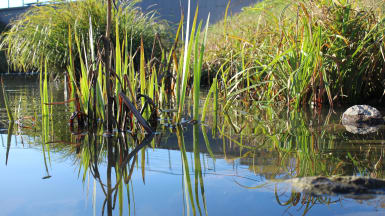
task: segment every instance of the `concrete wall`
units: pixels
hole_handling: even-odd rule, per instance
[[[187,10],[188,0],[143,0],[139,4],[139,6],[146,10],[156,9],[159,13],[160,17],[174,23],[178,23],[181,17],[181,11],[184,11],[185,16],[187,16]],[[229,0],[191,0],[191,15],[191,20],[194,15],[197,3],[199,6],[199,12],[198,19],[206,20],[207,17],[210,11],[210,22],[214,23],[220,20],[224,17],[225,11]],[[229,14],[234,13],[240,12],[243,7],[248,6],[254,3],[258,2],[258,0],[232,0],[230,5]]]
[[[178,23],[181,17],[181,11],[184,11],[186,17],[187,15],[187,8],[188,0],[142,0],[138,5],[145,10],[154,10],[158,11],[159,17],[165,19],[173,23]],[[191,16],[193,16],[196,8],[196,5],[199,4],[199,14],[198,19],[206,20],[206,19],[210,11],[210,17],[211,23],[215,23],[223,18],[228,1],[229,0],[191,0]],[[3,23],[8,24],[10,20],[16,17],[20,14],[26,11],[29,7],[17,7],[13,8],[0,9],[0,22]],[[259,0],[232,0],[230,6],[229,14],[234,13],[240,12],[243,7],[250,5],[257,2]]]
[[[25,12],[28,8],[29,7],[14,7],[16,8],[12,8],[0,9],[0,23],[4,24],[8,24],[10,21],[10,20],[15,18],[20,14]]]

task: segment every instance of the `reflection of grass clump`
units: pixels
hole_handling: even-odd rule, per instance
[[[298,1],[267,0],[245,9],[243,12],[213,26],[209,35],[207,50],[207,67],[211,70],[223,69],[224,77],[232,77],[236,75],[237,79],[228,80],[224,79],[225,85],[233,90],[235,85],[239,89],[249,86],[253,99],[263,101],[284,101],[288,104],[296,106],[313,101],[332,104],[337,102],[354,103],[371,99],[379,99],[383,93],[385,77],[384,45],[383,40],[385,27],[383,17],[382,2],[367,4],[363,1],[328,0]]]
[[[32,8],[16,20],[11,23],[12,26],[9,31],[3,33],[1,47],[7,49],[8,59],[15,69],[28,70],[40,67],[43,59],[47,59],[49,67],[58,71],[63,71],[69,63],[68,34],[68,28],[75,29],[76,33],[81,36],[82,43],[89,44],[89,37],[85,36],[89,31],[90,22],[92,22],[94,37],[94,46],[99,42],[100,36],[105,34],[106,22],[106,4],[99,0],[81,0],[67,3],[63,3],[63,0],[56,0],[53,4],[42,6]],[[152,13],[142,13],[139,9],[135,7],[135,2],[121,4],[117,12],[115,9],[112,16],[113,26],[118,19],[120,31],[120,38],[124,38],[127,33],[128,38],[132,40],[132,44],[134,48],[139,47],[141,36],[143,39],[146,52],[150,56],[152,46],[156,33],[166,36],[166,30],[163,25],[156,23]],[[74,44],[71,52],[78,55]]]

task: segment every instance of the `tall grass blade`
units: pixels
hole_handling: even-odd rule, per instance
[[[186,35],[184,52],[183,59],[183,64],[182,75],[180,83],[181,84],[180,89],[176,89],[181,92],[180,93],[180,97],[178,101],[179,101],[178,106],[179,104],[177,118],[177,122],[180,122],[184,106],[185,98],[186,97],[187,83],[189,76],[189,72],[190,68],[189,68],[191,56],[193,50],[194,38],[198,13],[198,7],[197,7],[193,21],[192,27],[191,30],[190,36],[189,38],[190,22],[189,24],[190,18],[190,0],[188,2],[188,9],[187,24]]]
[[[205,120],[207,110],[212,99],[211,100],[211,95],[213,94],[215,87],[217,78],[214,78],[213,82],[206,97],[202,112],[201,121],[202,122],[206,121]]]
[[[203,59],[207,37],[208,26],[209,26],[210,15],[209,13],[206,23],[203,41],[201,45],[200,51],[199,54],[199,60],[198,57],[198,52],[199,36],[200,32],[201,24],[199,26],[197,31],[197,35],[195,39],[195,48],[194,75],[194,113],[193,111],[194,120],[198,120],[199,116],[199,101],[201,75],[203,62]],[[204,117],[201,118],[204,119]]]

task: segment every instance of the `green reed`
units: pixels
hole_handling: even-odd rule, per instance
[[[212,99],[210,98],[213,96],[211,95],[216,93],[215,91],[217,84],[217,79],[216,77],[213,81],[213,82],[207,94],[202,110],[201,121],[203,122],[206,118],[206,113],[208,109],[208,106]],[[215,100],[214,101],[215,103]]]
[[[41,112],[43,117],[49,115],[49,109],[48,105],[49,101],[48,84],[48,76],[47,61],[45,61],[44,66],[41,67],[39,79],[40,95],[42,112]]]
[[[43,116],[49,116],[48,71],[52,72],[52,67],[58,67],[65,63],[67,71],[65,84],[70,96],[63,103],[70,103],[71,116],[70,125],[72,130],[76,121],[79,128],[89,127],[94,129],[102,123],[110,134],[113,128],[122,131],[130,130],[135,133],[143,127],[149,134],[156,127],[158,111],[165,106],[174,106],[177,111],[173,124],[180,123],[184,112],[186,95],[193,95],[194,101],[193,118],[198,121],[199,111],[199,99],[201,74],[209,21],[207,20],[202,40],[201,36],[202,22],[197,25],[198,9],[196,11],[190,29],[190,4],[188,9],[186,37],[182,40],[183,26],[183,15],[179,25],[172,48],[168,51],[164,45],[168,40],[163,31],[153,34],[151,38],[147,35],[158,25],[138,29],[139,36],[133,33],[133,29],[128,29],[127,24],[140,23],[145,20],[151,22],[153,18],[146,14],[141,14],[134,7],[134,2],[123,9],[121,5],[117,10],[112,10],[110,2],[106,5],[94,0],[84,0],[76,3],[60,4],[54,8],[50,5],[32,10],[13,26],[13,30],[3,35],[3,47],[7,46],[8,54],[13,57],[14,48],[19,43],[24,43],[23,49],[27,49],[31,46],[35,48],[34,58],[28,58],[33,54],[26,52],[22,52],[18,59],[14,59],[16,67],[27,69],[33,67],[40,69],[40,91]],[[17,36],[16,32],[21,31],[28,35],[28,29],[32,27],[24,23],[36,16],[36,21],[52,13],[60,14],[62,19],[56,22],[60,24],[49,23],[49,27],[44,27],[39,31],[41,26],[37,26],[36,34],[45,35],[44,39],[38,36],[30,41],[41,40],[41,49],[36,49],[35,45],[10,39]],[[66,46],[65,56],[51,55],[48,51],[44,53],[45,59],[38,52],[43,52],[50,44],[51,36],[60,35],[54,40],[59,41],[66,39],[55,50],[60,50],[62,46]],[[106,29],[106,35],[101,37],[100,23],[95,23],[95,20],[104,20],[94,13],[107,14]],[[67,12],[72,7],[77,11],[95,10],[82,17],[74,20]],[[148,49],[148,40],[153,39],[152,49]],[[193,85],[189,85],[189,80],[193,80]],[[62,32],[65,24],[65,34]],[[36,11],[42,12],[39,16]],[[140,17],[132,21],[136,16]]]
[[[187,18],[187,23],[186,36],[184,41],[183,60],[183,65],[179,68],[177,80],[177,86],[181,88],[177,90],[177,97],[176,97],[178,108],[177,122],[181,122],[181,116],[183,113],[183,109],[185,105],[185,99],[187,86],[187,82],[189,78],[190,68],[191,67],[193,68],[193,72],[194,104],[194,110],[193,115],[195,120],[198,120],[199,110],[199,99],[200,87],[201,73],[203,61],[203,56],[205,47],[209,17],[207,18],[206,28],[203,41],[199,51],[200,35],[202,23],[201,21],[197,28],[196,28],[198,12],[198,7],[195,13],[190,33],[190,0],[189,2]],[[191,65],[192,54],[195,54]],[[181,62],[182,58],[179,62]]]
[[[207,36],[208,27],[209,23],[210,15],[209,15],[206,22],[206,25],[203,38],[203,43],[202,41],[199,52],[199,43],[200,37],[201,22],[198,27],[195,39],[195,51],[193,69],[193,82],[194,96],[193,94],[194,100],[194,106],[193,104],[194,110],[193,112],[194,120],[198,120],[199,115],[199,111],[200,103],[199,105],[200,98],[201,76],[203,61],[203,57],[204,55]]]
[[[84,54],[77,57],[80,63],[80,71],[78,72],[74,65],[74,57],[70,51],[70,58],[71,62],[68,68],[68,73],[70,78],[68,83],[73,92],[75,106],[76,112],[85,114],[91,122],[95,122],[99,119],[103,121],[107,120],[105,106],[108,102],[108,95],[111,95],[115,108],[112,112],[116,127],[121,128],[125,117],[128,118],[127,113],[122,104],[119,94],[123,92],[128,94],[135,105],[136,103],[136,94],[132,91],[139,85],[136,78],[138,73],[135,70],[133,57],[126,49],[129,42],[126,35],[121,46],[119,35],[116,38],[115,57],[114,61],[115,65],[113,65],[115,69],[113,79],[107,78],[106,71],[107,69],[100,58],[97,62],[93,56],[87,56],[85,49],[93,48],[92,43],[89,45],[82,43],[80,38],[85,36],[79,36],[75,31],[74,36],[76,45],[78,49],[78,53],[82,53],[82,49]],[[151,94],[155,90],[152,88],[146,89],[151,83],[146,80],[145,68],[146,64],[144,60],[144,46],[142,42],[140,48],[141,54],[140,69],[141,79],[140,83],[141,87],[141,95]],[[92,26],[90,22],[90,32],[88,36],[92,37]],[[145,106],[145,98],[143,98],[142,108]],[[120,30],[116,25],[116,33]],[[154,83],[155,73],[152,79],[152,83]],[[72,44],[71,38],[68,45]],[[73,31],[69,29],[69,35]],[[126,69],[122,71],[122,65]],[[108,89],[108,83],[112,89]]]
[[[134,132],[143,127],[148,133],[151,129],[148,125],[155,127],[158,113],[156,109],[171,105],[172,101],[176,101],[177,114],[175,118],[175,123],[179,123],[184,112],[186,96],[191,90],[194,96],[194,119],[198,120],[199,110],[199,97],[201,73],[209,20],[207,20],[203,39],[200,38],[202,22],[197,26],[198,9],[196,10],[191,30],[187,23],[186,39],[180,43],[180,34],[183,24],[181,20],[172,49],[168,52],[162,45],[162,40],[159,35],[155,36],[150,60],[147,56],[144,42],[142,38],[139,47],[134,47],[132,35],[125,33],[123,38],[120,34],[121,30],[117,20],[114,27],[115,33],[114,43],[107,39],[96,49],[93,42],[94,28],[93,24],[89,20],[88,33],[79,34],[69,25],[68,30],[69,62],[67,69],[69,78],[68,84],[73,102],[72,110],[79,122],[87,119],[89,125],[95,125],[100,120],[107,123],[108,129],[108,114],[112,117],[110,121],[113,128],[124,131],[128,129]],[[161,59],[155,56],[156,50],[161,50]],[[178,54],[178,46],[183,46],[186,48]],[[194,85],[189,87],[188,80],[194,79]],[[75,46],[77,55],[70,48]],[[80,68],[75,67],[75,62],[79,62]],[[112,46],[115,48],[109,52],[107,48]],[[135,60],[139,55],[139,63]],[[175,76],[176,84],[172,83]],[[194,71],[190,75],[190,68]]]
[[[51,161],[50,154],[50,144],[48,143],[52,140],[49,139],[53,137],[49,132],[53,133],[53,123],[54,125],[52,109],[49,104],[53,102],[51,96],[51,102],[49,98],[48,85],[49,76],[48,78],[48,69],[47,60],[45,60],[43,66],[41,66],[39,80],[41,107],[41,135],[40,135],[42,143],[42,150],[45,168],[46,170],[46,176],[42,178],[50,178],[49,170],[49,166]]]

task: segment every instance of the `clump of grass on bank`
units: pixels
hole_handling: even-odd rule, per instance
[[[245,9],[242,13],[226,19],[212,27],[208,40],[206,65],[207,71],[215,71],[219,70],[226,99],[230,101],[241,95],[260,103],[273,103],[280,102],[298,108],[311,103],[319,105],[327,103],[332,106],[336,103],[357,103],[372,100],[381,101],[385,86],[385,61],[383,40],[385,29],[383,17],[383,3],[379,1],[371,7],[363,1],[326,0],[304,1],[297,1],[267,0]]]
[[[106,9],[107,5],[101,0],[81,0],[70,2],[62,0],[55,0],[50,4],[33,7],[17,19],[10,23],[11,27],[8,31],[4,32],[1,37],[1,48],[6,50],[8,60],[15,70],[22,70],[26,71],[36,69],[41,69],[42,62],[47,60],[49,69],[64,73],[66,66],[70,64],[68,44],[69,39],[68,30],[69,28],[73,29],[72,39],[73,41],[75,32],[80,36],[81,43],[89,44],[89,37],[83,35],[87,35],[89,31],[90,21],[94,28],[93,31],[93,39],[95,48],[100,42],[100,37],[105,34],[106,22]],[[156,22],[154,12],[144,13],[134,5],[136,1],[130,1],[125,3],[120,3],[118,10],[113,10],[112,18],[114,26],[118,21],[120,38],[124,38],[126,34],[133,47],[139,47],[141,38],[143,38],[145,51],[150,56],[153,42],[157,34],[163,39],[168,37],[168,29],[166,25]],[[78,55],[76,46],[73,44],[71,51],[76,56]],[[115,39],[115,31],[111,37]],[[90,55],[89,50],[87,54]]]

